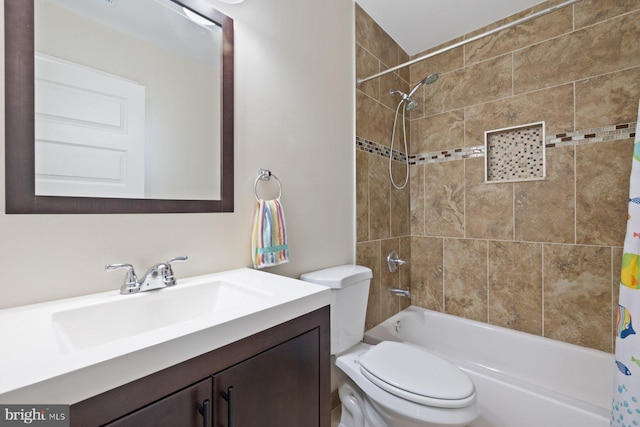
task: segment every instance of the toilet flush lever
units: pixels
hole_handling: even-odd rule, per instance
[[[388,254],[387,259],[388,267],[390,272],[394,272],[397,271],[398,267],[401,265],[409,264],[409,262],[404,260],[400,259],[398,253],[394,250],[393,250]]]

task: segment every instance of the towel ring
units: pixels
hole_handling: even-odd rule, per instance
[[[257,186],[260,181],[269,181],[271,177],[275,178],[279,188],[279,193],[277,197],[280,198],[282,194],[282,185],[280,181],[275,174],[273,174],[270,170],[264,169],[260,169],[258,172],[258,176],[255,181],[254,186],[254,192],[256,199],[258,202],[262,199],[258,196]]]

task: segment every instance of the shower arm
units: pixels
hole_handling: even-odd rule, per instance
[[[401,96],[402,100],[405,100],[407,98],[409,98],[409,95],[408,95],[403,92],[399,90],[393,90],[389,92],[389,95],[399,94]]]
[[[409,98],[411,98],[415,93],[424,83],[422,81],[420,82],[414,86],[414,87],[409,93],[407,96]]]
[[[467,44],[493,34],[550,13],[571,5],[581,0],[569,0],[562,3],[524,17],[481,34],[448,46],[401,64],[365,78],[357,78],[357,85],[360,85],[365,82],[382,76],[392,72],[448,51]]]

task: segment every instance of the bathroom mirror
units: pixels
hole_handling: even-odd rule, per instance
[[[233,21],[203,0],[34,0],[5,0],[5,164],[7,213],[156,213],[233,212]],[[144,13],[122,9],[136,5]]]

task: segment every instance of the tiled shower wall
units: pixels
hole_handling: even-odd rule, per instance
[[[582,0],[574,5],[418,63],[357,87],[357,261],[374,269],[374,277],[367,316],[367,328],[409,305],[406,299],[389,295],[388,288],[412,286],[411,304],[606,351],[613,351],[620,263],[624,234],[633,138],[640,91],[640,3],[636,0]],[[547,176],[544,181],[484,184],[484,131],[545,121]],[[391,89],[407,90],[427,75],[435,72],[440,74],[438,81],[416,92],[421,103],[406,120],[410,142],[410,183],[404,190],[393,190],[387,176],[388,151],[395,108],[399,99],[388,94]],[[356,76],[365,77],[410,59],[363,10],[356,6]],[[392,274],[387,271],[385,257],[392,248],[411,263]],[[393,161],[395,181],[404,180],[404,164]],[[463,37],[469,37],[523,16],[527,11]],[[561,2],[548,0],[531,10],[539,10]],[[400,136],[397,132],[395,149],[404,152]]]

